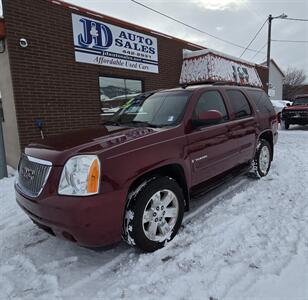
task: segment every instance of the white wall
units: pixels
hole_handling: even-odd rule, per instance
[[[271,60],[270,66],[269,79],[270,87],[274,89],[275,89],[275,94],[274,96],[270,96],[271,99],[276,100],[281,100],[283,96],[283,80],[284,78],[280,71],[277,68],[273,63]]]

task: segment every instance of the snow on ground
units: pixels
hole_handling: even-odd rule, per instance
[[[179,234],[166,248],[151,254],[144,254],[127,246],[123,243],[109,249],[95,251],[79,247],[74,244],[50,236],[33,225],[15,203],[13,183],[13,178],[0,180],[0,299],[205,299],[302,300],[308,300],[308,127],[300,129],[296,128],[286,131],[281,131],[273,165],[269,175],[258,181],[241,177],[194,202],[192,211],[186,216],[183,227]]]

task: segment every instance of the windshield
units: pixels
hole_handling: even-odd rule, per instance
[[[308,105],[308,97],[304,97],[306,98],[298,98],[294,100],[293,105]]]
[[[188,100],[192,92],[185,90],[180,91],[158,92],[149,96],[145,94],[139,96],[129,101],[125,104],[122,107],[112,118],[108,123],[114,123],[115,125],[144,126],[156,127],[173,126],[178,124],[182,120]]]

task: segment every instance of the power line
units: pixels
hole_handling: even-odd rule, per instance
[[[267,22],[268,21],[268,17],[254,36],[250,42],[244,50],[240,56],[240,58],[242,57],[245,52],[246,52],[249,47],[254,41],[257,37]]]
[[[294,43],[308,43],[308,40],[283,40],[273,39],[270,41],[275,42],[279,42]]]
[[[207,35],[217,40],[224,42],[242,49],[245,49],[250,51],[257,52],[257,50],[245,47],[245,46],[238,44],[233,42],[216,36],[198,28],[190,25],[168,15],[157,10],[146,5],[135,0],[130,0],[130,1],[156,13],[165,17],[176,22],[185,26],[191,29],[195,30],[199,32]]]
[[[263,50],[266,45],[267,47],[267,41],[253,56],[250,60],[252,60]]]

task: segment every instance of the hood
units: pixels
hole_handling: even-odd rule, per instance
[[[67,132],[60,135],[54,135],[34,143],[29,144],[25,149],[25,153],[36,158],[42,159],[50,161],[55,165],[63,165],[70,156],[81,154],[98,154],[105,150],[115,147],[133,140],[135,140],[154,133],[159,130],[146,127],[138,127],[134,128],[113,126],[101,126],[101,127],[85,129],[76,131]]]
[[[293,106],[289,106],[285,107],[286,112],[287,111],[292,110],[292,111],[303,110],[307,110],[308,112],[308,105],[295,105]]]

